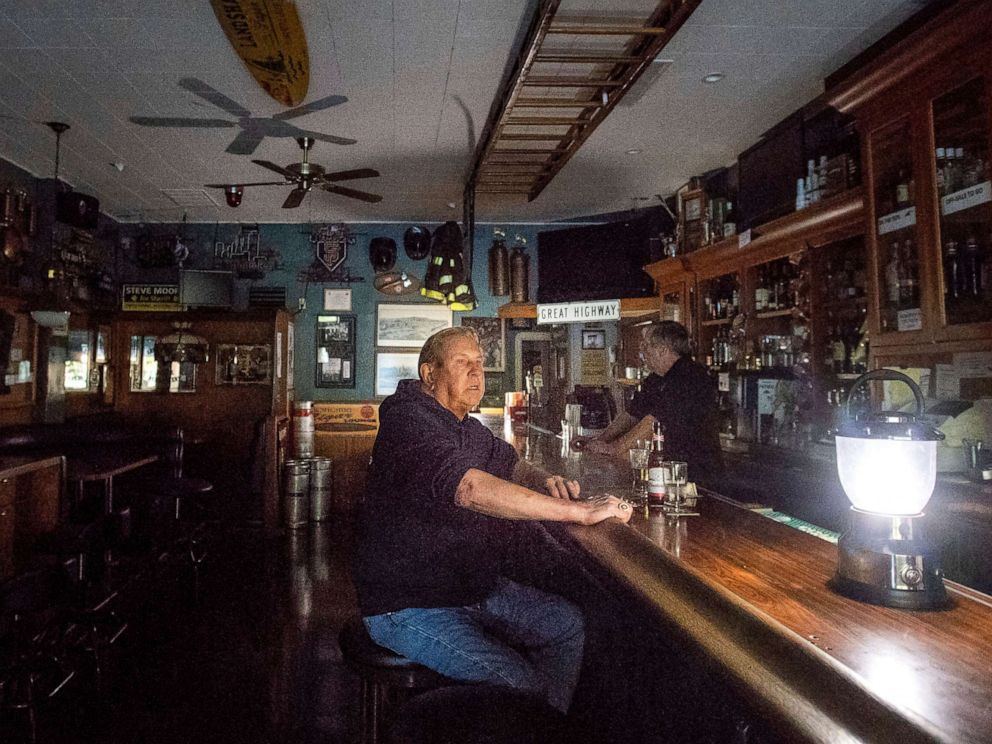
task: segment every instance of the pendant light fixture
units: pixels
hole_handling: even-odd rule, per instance
[[[170,363],[174,362],[200,364],[209,362],[209,345],[206,339],[190,332],[191,322],[173,322],[173,332],[157,340],[154,350],[154,355],[157,362]]]

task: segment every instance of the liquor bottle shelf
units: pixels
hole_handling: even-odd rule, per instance
[[[754,317],[761,319],[783,317],[793,315],[795,308],[789,306],[789,308],[767,311],[756,312]]]
[[[724,325],[729,324],[733,321],[733,318],[718,318],[720,319],[705,320],[701,321],[700,325],[705,327],[714,326]]]

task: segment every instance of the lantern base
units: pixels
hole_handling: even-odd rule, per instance
[[[921,522],[922,514],[914,516],[893,516],[873,514],[852,508],[850,528],[841,537],[838,543],[838,563],[836,572],[829,584],[834,591],[860,601],[906,609],[937,609],[947,605],[948,599],[943,583],[938,554],[924,537]]]

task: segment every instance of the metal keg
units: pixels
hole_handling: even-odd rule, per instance
[[[295,529],[305,526],[308,520],[309,514],[310,462],[306,460],[287,460],[284,465],[284,494],[283,509],[284,523],[287,528]]]
[[[310,522],[322,522],[328,520],[331,514],[332,502],[332,459],[324,457],[318,457],[309,459],[310,467]]]
[[[312,408],[312,401],[297,401],[293,403],[292,420],[292,440],[294,457],[301,459],[312,457],[314,452],[314,420]]]

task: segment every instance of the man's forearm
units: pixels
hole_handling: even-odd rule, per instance
[[[604,431],[595,438],[604,442],[611,442],[624,435],[633,427],[637,424],[637,420],[626,412],[620,412],[613,420]]]
[[[523,459],[518,460],[510,479],[515,483],[541,493],[545,493],[545,483],[551,474],[535,466]]]
[[[456,490],[455,501],[460,506],[492,516],[510,519],[527,519],[583,523],[589,509],[586,504],[552,497],[539,492],[536,488],[543,488],[543,482],[534,489],[502,479],[480,470],[471,469],[463,477]],[[533,471],[539,470],[530,466]]]

